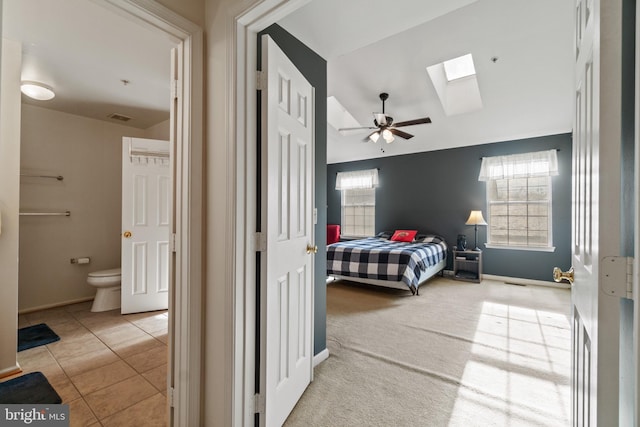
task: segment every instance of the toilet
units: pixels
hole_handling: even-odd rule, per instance
[[[88,274],[87,283],[97,288],[97,291],[91,308],[91,312],[101,312],[116,309],[121,307],[121,268],[97,271]]]

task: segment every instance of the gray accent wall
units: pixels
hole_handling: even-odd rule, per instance
[[[427,152],[328,165],[327,170],[327,224],[341,224],[341,206],[340,191],[334,189],[337,172],[379,168],[379,185],[376,190],[376,232],[399,229],[418,229],[420,233],[431,233],[443,236],[451,248],[455,246],[457,234],[466,234],[468,247],[474,247],[474,227],[464,225],[471,210],[482,210],[486,219],[486,183],[477,181],[482,157],[505,155],[553,149],[558,149],[559,175],[552,178],[553,242],[556,249],[552,252],[484,248],[486,240],[486,227],[478,227],[478,245],[483,248],[483,273],[488,274],[537,280],[552,281],[552,270],[555,265],[566,271],[571,265],[571,133]],[[451,256],[447,268],[451,269]]]
[[[326,157],[327,125],[327,66],[325,60],[275,23],[257,35],[268,34],[302,73],[315,89],[315,206],[317,210],[317,223],[315,227],[315,243],[318,248],[318,252],[315,256],[314,273],[315,286],[314,303],[314,355],[326,349],[326,215],[327,173]],[[262,45],[258,41],[258,46]]]

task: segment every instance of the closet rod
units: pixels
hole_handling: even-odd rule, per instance
[[[43,175],[33,174],[21,173],[20,176],[28,177],[45,178],[58,179],[56,180],[61,181],[64,179],[63,176]]]
[[[154,151],[138,150],[131,150],[131,148],[129,153],[131,157],[132,156],[151,157],[168,158],[170,156],[169,152]]]
[[[20,212],[19,215],[22,216],[69,216],[71,215],[70,211],[66,211],[64,212]]]

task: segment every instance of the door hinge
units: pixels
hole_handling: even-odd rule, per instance
[[[610,256],[607,257],[603,257],[600,272],[600,278],[601,288],[604,293],[608,295],[623,298],[633,298],[633,265],[634,257]]]
[[[176,235],[175,233],[171,233],[170,238],[170,251],[174,253],[176,252]]]
[[[255,251],[258,252],[262,252],[266,251],[267,243],[266,238],[266,234],[261,232],[256,232],[254,238]]]
[[[254,413],[263,413],[265,412],[266,402],[264,395],[258,394],[254,394],[253,399],[253,400]]]
[[[261,91],[266,89],[265,73],[263,71],[257,70],[256,73],[256,86],[257,90]]]
[[[174,387],[169,387],[168,392],[167,394],[169,407],[174,407],[174,394],[175,392]]]
[[[178,80],[173,80],[171,86],[171,99],[176,100],[174,99],[178,99],[179,95],[179,91]]]

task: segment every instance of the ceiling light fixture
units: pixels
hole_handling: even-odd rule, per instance
[[[387,143],[390,143],[394,141],[394,138],[392,132],[388,129],[384,129],[382,133],[383,138],[384,138]]]
[[[386,142],[389,143],[393,142],[395,139],[392,133],[389,129],[385,129],[381,132],[377,131],[369,135],[369,139],[373,142],[376,143],[381,135]]]
[[[38,82],[32,81],[21,81],[21,92],[32,99],[44,101],[52,99],[56,96],[52,88],[48,86]]]

